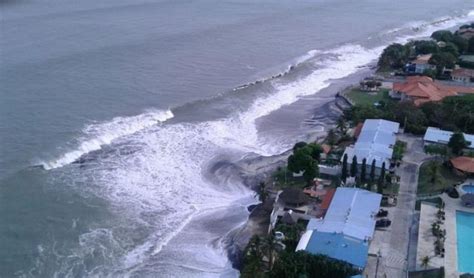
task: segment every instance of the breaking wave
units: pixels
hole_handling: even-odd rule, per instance
[[[42,163],[44,169],[48,170],[64,166],[75,161],[85,154],[95,151],[100,150],[102,146],[110,144],[115,140],[121,137],[132,134],[152,126],[156,124],[164,122],[173,117],[173,113],[169,110],[167,111],[152,111],[132,117],[117,117],[109,122],[98,124],[93,124],[86,127],[83,131],[85,138],[79,140],[79,146],[75,149],[64,154],[58,158],[51,161]]]

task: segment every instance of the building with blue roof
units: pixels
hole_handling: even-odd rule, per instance
[[[368,248],[368,242],[338,233],[332,233],[313,231],[309,231],[303,236],[307,238],[307,244],[303,249],[299,243],[297,250],[304,250],[313,254],[322,254],[335,259],[347,262],[355,267],[363,269],[366,265],[367,261]]]
[[[300,239],[296,250],[304,250],[313,254],[322,254],[335,259],[347,262],[356,267],[362,269],[366,266],[370,240],[372,239],[375,227],[375,216],[380,208],[381,198],[380,194],[357,188],[343,188],[339,187],[336,191],[324,219],[311,219],[307,226],[307,230]]]

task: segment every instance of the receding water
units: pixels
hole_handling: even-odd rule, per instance
[[[342,78],[365,72],[387,44],[430,35],[433,30],[452,27],[474,19],[474,3],[465,0],[408,1],[369,0],[259,1],[240,0],[228,1],[141,1],[119,0],[91,1],[49,0],[41,1],[9,0],[0,2],[2,22],[0,26],[0,237],[0,276],[46,277],[119,276],[143,277],[236,276],[227,257],[225,248],[228,233],[245,222],[248,216],[246,206],[256,202],[254,195],[234,173],[226,171],[218,166],[234,163],[251,154],[270,155],[281,152],[308,134],[321,130],[322,126],[301,124],[315,113],[322,117],[331,94],[320,93],[342,82]]]

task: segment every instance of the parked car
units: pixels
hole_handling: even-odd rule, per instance
[[[391,221],[388,219],[384,218],[384,219],[377,220],[376,223],[376,228],[385,228],[390,226],[391,225]]]
[[[388,215],[388,211],[383,209],[380,209],[378,213],[377,212],[376,217],[387,217]]]

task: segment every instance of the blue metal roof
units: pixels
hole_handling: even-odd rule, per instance
[[[321,232],[313,231],[305,250],[313,254],[322,254],[332,258],[344,261],[358,267],[363,268],[366,266],[368,253],[368,243],[342,234]]]

